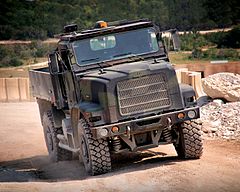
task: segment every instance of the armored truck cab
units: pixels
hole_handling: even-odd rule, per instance
[[[88,173],[92,175],[102,174],[111,171],[111,156],[115,153],[120,153],[126,151],[134,151],[156,147],[161,144],[173,144],[180,158],[200,158],[202,151],[202,145],[201,130],[194,120],[199,118],[199,108],[195,100],[195,93],[191,86],[178,83],[175,71],[169,61],[167,53],[161,38],[161,30],[149,20],[138,20],[134,21],[124,21],[109,23],[99,21],[93,29],[78,32],[76,25],[65,26],[65,34],[60,35],[58,45],[55,51],[49,54],[49,67],[29,71],[33,94],[37,99],[47,147],[52,161],[69,160],[77,156],[84,165]]]

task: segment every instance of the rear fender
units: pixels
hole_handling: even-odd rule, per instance
[[[62,110],[58,110],[57,108],[53,106],[51,102],[47,101],[46,100],[37,98],[37,102],[39,107],[39,111],[41,120],[41,123],[44,123],[42,122],[44,113],[51,110],[53,115],[53,117],[54,127],[58,128],[62,127],[62,121],[65,117],[65,115],[63,111]]]

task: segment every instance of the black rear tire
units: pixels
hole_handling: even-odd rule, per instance
[[[105,139],[94,139],[90,130],[89,126],[84,119],[81,119],[79,123],[79,127],[80,145],[80,161],[82,161],[88,174],[93,175],[97,175],[106,173],[111,171],[111,159],[107,140]]]
[[[203,148],[202,133],[200,126],[194,121],[188,121],[181,123],[180,126],[179,126],[176,131],[178,132],[178,141],[175,143],[174,144],[176,150],[179,157],[185,159],[196,159],[200,158],[203,152]]]
[[[48,111],[43,114],[43,127],[45,139],[46,144],[51,161],[55,162],[60,161],[72,160],[73,156],[72,152],[66,150],[61,148],[58,146],[59,140],[57,137],[58,134],[63,134],[62,129],[63,128],[56,128],[54,127],[53,116],[51,111]]]

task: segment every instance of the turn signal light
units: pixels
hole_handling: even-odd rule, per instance
[[[111,129],[113,133],[115,133],[119,132],[119,127],[117,126],[113,126]]]
[[[185,114],[184,113],[180,113],[177,115],[178,119],[184,119],[185,118]]]

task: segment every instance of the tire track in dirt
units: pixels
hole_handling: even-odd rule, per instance
[[[161,146],[153,149],[135,153],[126,153],[122,155],[116,155],[113,159],[113,171],[103,175],[91,177],[87,175],[82,164],[77,161],[65,162],[51,163],[48,157],[44,140],[38,112],[37,104],[28,102],[30,103],[0,103],[0,191],[63,191],[146,191],[235,191],[239,191],[240,187],[239,176],[240,178],[240,142],[231,142],[220,140],[204,140],[204,154],[200,160],[188,160],[184,161],[177,158],[176,153],[172,145]]]

